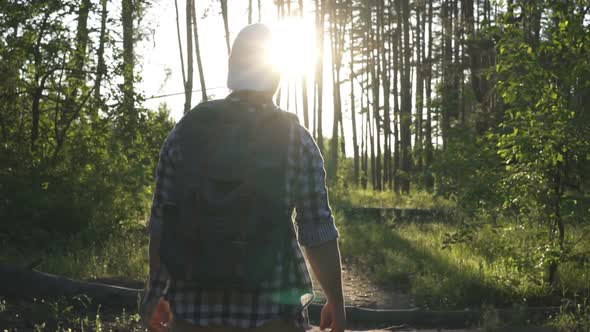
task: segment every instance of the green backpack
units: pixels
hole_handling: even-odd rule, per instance
[[[183,280],[203,289],[229,289],[256,290],[273,275],[279,253],[288,252],[287,247],[293,233],[290,209],[286,202],[286,180],[288,137],[291,126],[297,122],[297,117],[290,113],[276,110],[260,110],[250,111],[242,104],[226,100],[204,102],[186,114],[179,125],[177,133],[180,144],[181,161],[176,165],[172,204],[164,205],[164,219],[160,253],[162,262],[174,280]]]

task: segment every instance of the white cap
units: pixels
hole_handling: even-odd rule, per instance
[[[234,41],[230,57],[228,63],[228,74],[227,85],[230,90],[235,91],[246,90],[262,92],[275,92],[278,87],[280,79],[280,73],[277,67],[273,63],[271,57],[272,40],[273,38],[271,30],[267,25],[258,23],[249,25],[242,29],[238,34]]]

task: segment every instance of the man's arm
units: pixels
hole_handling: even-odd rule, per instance
[[[163,225],[163,204],[169,200],[169,196],[170,186],[173,182],[174,172],[174,165],[171,156],[173,152],[171,142],[175,132],[173,130],[167,139],[160,153],[159,160],[156,172],[156,182],[153,199],[149,224],[149,277],[142,305],[142,318],[150,330],[157,330],[152,327],[151,321],[154,311],[158,305],[160,300],[165,293],[168,282],[168,275],[166,269],[162,266],[159,253],[162,229]]]
[[[149,240],[149,275],[152,280],[160,267],[160,255],[159,255],[161,232],[160,230],[155,231],[151,229]]]
[[[340,254],[337,240],[332,240],[314,247],[306,247],[305,252],[314,273],[326,295],[327,301],[321,312],[320,323],[320,330],[330,327],[332,332],[344,332],[346,323],[346,317],[342,287]]]
[[[326,295],[328,302],[338,306],[343,306],[344,304],[342,286],[340,253],[337,240],[332,240],[314,247],[305,247],[305,254],[309,262],[314,273]]]
[[[338,234],[328,201],[328,194],[326,184],[324,163],[319,149],[308,131],[302,127],[294,131],[297,137],[292,140],[301,143],[296,145],[289,160],[295,164],[296,173],[293,186],[296,209],[296,226],[299,242],[305,249],[305,253],[314,273],[326,295],[328,300],[322,310],[320,326],[321,329],[330,327],[333,332],[343,332],[345,327],[345,314],[342,287],[340,254],[337,240]]]

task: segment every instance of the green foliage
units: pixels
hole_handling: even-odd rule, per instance
[[[529,282],[540,287],[549,281],[554,295],[560,286],[576,284],[576,289],[580,290],[589,287],[572,281],[569,269],[587,267],[588,251],[580,250],[581,243],[587,240],[588,215],[590,211],[589,195],[590,117],[590,27],[580,6],[574,2],[545,1],[541,14],[548,19],[542,21],[542,36],[536,41],[527,27],[519,22],[514,11],[505,13],[497,25],[488,28],[485,33],[495,39],[497,51],[495,66],[489,76],[496,80],[495,92],[502,101],[493,111],[497,123],[490,123],[485,133],[456,128],[450,131],[447,145],[434,166],[438,193],[456,197],[459,205],[471,218],[459,229],[446,235],[445,243],[459,245],[470,242],[491,223],[493,231],[510,241],[501,240],[496,247],[516,271],[528,271],[526,278]]]
[[[89,18],[103,13],[91,5],[86,16],[80,1],[5,1],[0,4],[0,67],[2,74],[0,81],[0,191],[0,219],[7,222],[0,223],[0,249],[17,245],[22,252],[44,250],[48,252],[67,247],[71,238],[79,234],[86,236],[85,241],[97,244],[113,233],[125,229],[130,222],[138,222],[145,218],[148,207],[154,171],[160,146],[173,124],[165,107],[157,111],[144,109],[137,105],[121,105],[122,93],[119,84],[121,70],[120,46],[114,43],[109,28],[106,35],[88,34],[100,22]],[[103,53],[105,65],[100,81],[95,64],[101,56],[96,50],[99,43],[107,50]],[[132,91],[137,103],[142,96]]]
[[[549,326],[556,328],[559,332],[574,331],[590,331],[590,303],[588,299],[589,298],[588,294],[581,296],[578,294],[574,294],[574,296],[570,298],[565,298],[558,314],[549,321]]]
[[[8,198],[0,202],[0,214],[3,220],[12,220],[12,223],[1,223],[0,228],[5,238],[1,239],[5,244],[18,242],[24,251],[30,246],[34,249],[46,248],[50,246],[64,247],[71,236],[85,230],[90,230],[95,240],[102,238],[116,230],[124,228],[131,221],[135,222],[144,219],[147,212],[159,146],[172,125],[166,112],[157,113],[145,110],[146,122],[131,143],[119,140],[115,128],[106,127],[103,131],[90,124],[79,124],[72,129],[72,141],[76,139],[76,144],[71,144],[64,148],[63,157],[53,165],[38,167],[28,164],[22,164],[17,167],[0,167],[0,196]],[[15,151],[12,156],[19,157]]]
[[[486,223],[479,225],[476,232],[471,232],[471,239],[443,249],[447,235],[458,231],[462,225],[442,223],[379,224],[371,220],[363,220],[362,216],[349,217],[338,214],[337,218],[341,237],[340,241],[343,254],[366,270],[368,276],[381,283],[404,290],[409,290],[417,305],[429,308],[454,308],[479,307],[486,304],[501,307],[517,304],[532,306],[559,305],[560,297],[552,291],[551,287],[542,281],[546,271],[539,263],[544,251],[538,247],[538,238],[545,235],[546,229],[542,227],[515,226],[510,220],[499,219],[495,227]],[[562,285],[572,292],[583,292],[590,283],[590,276],[587,266],[569,262],[558,266]],[[576,250],[583,252],[590,250],[590,246],[586,243]],[[574,231],[568,237],[568,242],[576,238]],[[576,228],[575,232],[584,231]]]
[[[336,209],[342,208],[361,207],[379,207],[388,208],[392,207],[401,208],[428,209],[433,209],[449,211],[455,210],[456,204],[454,201],[439,196],[435,196],[423,191],[414,191],[406,195],[402,195],[393,191],[386,190],[377,192],[373,190],[347,186],[330,186],[329,190],[330,198],[330,202],[334,205]]]
[[[460,207],[470,215],[482,213],[497,215],[501,202],[497,194],[497,185],[503,174],[503,170],[494,149],[490,148],[490,143],[485,137],[479,138],[473,130],[463,129],[451,129],[448,146],[444,151],[437,151],[436,161],[432,168],[436,181],[436,193],[440,195],[454,197]]]
[[[40,260],[40,264],[36,268],[42,271],[84,280],[104,279],[109,280],[122,280],[134,283],[134,287],[141,288],[148,275],[148,237],[144,228],[139,226],[129,226],[125,229],[114,232],[98,240],[94,230],[88,229],[83,231],[69,239],[66,246],[60,247],[50,250],[44,249],[23,251],[16,246],[6,247],[0,255],[0,261],[10,264],[18,265],[27,264],[34,261]]]
[[[542,40],[538,46],[524,41],[523,31],[509,24],[504,27],[504,33],[498,45],[501,53],[495,70],[500,78],[496,88],[506,104],[505,117],[497,131],[489,135],[496,142],[497,152],[505,166],[506,174],[501,183],[504,194],[504,207],[517,209],[522,214],[527,214],[531,220],[547,225],[548,232],[542,241],[549,241],[539,262],[551,269],[548,278],[552,284],[555,280],[554,268],[559,262],[566,259],[570,248],[564,240],[565,224],[575,224],[588,221],[585,216],[589,210],[580,213],[576,205],[590,206],[587,198],[588,170],[587,162],[590,155],[588,101],[590,83],[590,28],[584,22],[583,14],[571,11],[567,5],[550,2],[551,8],[548,14],[553,22],[546,25],[547,39]]]
[[[91,299],[84,297],[62,298],[53,299],[34,299],[30,301],[9,301],[6,305],[6,312],[0,312],[0,319],[3,323],[3,331],[14,332],[25,330],[29,331],[32,326],[32,331],[47,332],[98,331],[147,331],[140,323],[138,314],[129,314],[125,310],[119,311],[105,309],[100,305],[93,304]]]

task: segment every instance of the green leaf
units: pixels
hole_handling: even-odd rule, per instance
[[[563,155],[561,153],[557,153],[556,157],[556,161],[558,162],[562,162],[564,159],[563,160]]]

